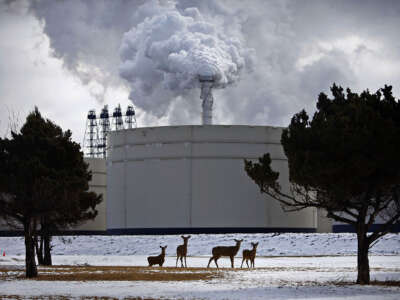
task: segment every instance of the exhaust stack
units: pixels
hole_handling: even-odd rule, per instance
[[[213,101],[212,88],[215,82],[215,79],[213,75],[199,75],[199,81],[201,85],[201,90],[200,99],[202,99],[202,124],[205,125],[212,125],[212,111]]]

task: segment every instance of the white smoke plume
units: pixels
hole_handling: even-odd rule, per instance
[[[179,96],[187,94],[187,90],[200,87],[198,75],[212,75],[215,79],[214,88],[223,88],[238,81],[240,76],[244,69],[251,70],[255,51],[244,46],[244,39],[241,32],[236,31],[236,35],[229,35],[217,20],[207,21],[196,7],[178,9],[176,2],[160,3],[156,1],[150,1],[138,9],[136,15],[144,20],[124,35],[120,51],[122,62],[120,69],[121,76],[127,80],[131,86],[130,98],[142,108],[160,117],[166,112],[166,108]],[[158,96],[164,92],[163,98]],[[169,91],[166,95],[165,90]]]
[[[200,104],[197,74],[202,72],[201,66],[219,75],[218,86],[227,88],[215,90],[214,119],[217,124],[249,124],[286,126],[293,114],[304,108],[308,111],[313,111],[318,93],[328,91],[333,82],[357,91],[369,88],[372,92],[385,84],[393,84],[395,96],[399,94],[398,79],[400,75],[400,49],[397,30],[400,26],[400,3],[394,0],[372,1],[339,0],[335,1],[201,0],[154,1],[108,0],[77,0],[71,1],[31,0],[30,4],[32,13],[43,23],[43,33],[48,36],[53,55],[62,60],[66,68],[80,79],[100,101],[107,90],[117,86],[126,88],[135,106],[141,107],[141,125],[198,124],[200,119]]]

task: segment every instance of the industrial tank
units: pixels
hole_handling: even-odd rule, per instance
[[[317,226],[317,217],[315,209],[306,209],[299,212],[285,213],[278,202],[261,193],[256,185],[247,175],[244,170],[244,159],[256,159],[267,152],[271,153],[273,168],[280,172],[280,183],[284,189],[288,189],[288,165],[280,141],[282,128],[266,126],[242,126],[203,125],[199,126],[173,126],[138,128],[110,132],[108,139],[107,170],[107,229],[109,233],[179,233],[183,232],[204,233],[292,231],[299,232],[314,232]]]

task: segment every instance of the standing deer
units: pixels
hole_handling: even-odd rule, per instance
[[[190,235],[186,237],[182,235],[181,238],[182,238],[184,242],[183,245],[179,245],[177,248],[176,253],[177,251],[176,268],[177,266],[179,257],[181,262],[181,267],[184,267],[183,262],[183,257],[184,259],[186,269],[187,267],[186,259],[187,255],[187,250],[188,240],[191,236]]]
[[[242,254],[243,258],[242,260],[241,267],[242,268],[244,260],[246,262],[248,269],[249,267],[248,261],[250,260],[251,264],[249,265],[254,268],[255,266],[254,262],[256,254],[256,250],[259,243],[258,242],[256,243],[251,243],[252,247],[253,247],[252,250],[243,250]]]
[[[158,264],[161,268],[164,262],[165,254],[165,248],[166,250],[167,246],[162,247],[161,245],[160,247],[162,250],[161,254],[157,256],[149,256],[147,259],[150,267],[157,264]]]
[[[216,261],[222,256],[226,256],[230,257],[231,263],[231,267],[234,268],[234,257],[237,253],[239,251],[240,245],[243,240],[238,240],[234,239],[237,245],[233,246],[218,246],[213,248],[212,251],[212,256],[209,261],[207,267],[208,268],[212,260],[214,260],[217,267],[218,269],[219,267]]]

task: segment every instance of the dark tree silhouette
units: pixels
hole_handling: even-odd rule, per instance
[[[35,244],[34,239],[37,227],[44,220],[50,220],[54,226],[63,226],[76,223],[96,216],[95,206],[101,201],[101,197],[88,191],[88,183],[91,178],[91,174],[80,150],[80,145],[71,140],[71,131],[63,132],[61,128],[49,120],[44,120],[36,107],[28,116],[19,133],[11,132],[11,138],[0,138],[0,217],[4,218],[8,224],[21,224],[24,232],[26,253],[26,277],[37,277],[37,270],[35,260]],[[41,232],[46,232],[46,226],[43,226]]]
[[[281,140],[284,151],[288,159],[290,188],[289,192],[283,191],[278,181],[279,173],[272,170],[270,154],[266,154],[257,162],[245,161],[245,170],[264,193],[279,201],[285,210],[298,210],[309,207],[322,208],[327,211],[327,216],[333,219],[353,226],[358,237],[358,270],[357,283],[369,285],[370,277],[368,256],[369,248],[381,237],[390,231],[400,220],[400,103],[392,96],[392,86],[386,86],[372,95],[368,90],[358,94],[347,89],[347,93],[334,84],[331,90],[333,98],[321,93],[318,99],[316,111],[311,121],[304,110],[294,115],[288,128],[283,130]],[[377,228],[372,226],[378,218],[380,224]]]
[[[51,250],[52,249],[51,242],[53,234],[79,224],[83,223],[96,217],[98,212],[94,207],[102,201],[102,195],[97,195],[93,192],[84,191],[77,194],[67,194],[67,201],[63,200],[63,204],[65,204],[65,209],[61,209],[55,214],[45,215],[40,218],[40,231],[36,233],[40,236],[40,239],[36,238],[36,247],[42,250],[37,254],[39,264],[46,265],[52,265]],[[59,195],[60,199],[63,199],[63,195]]]

